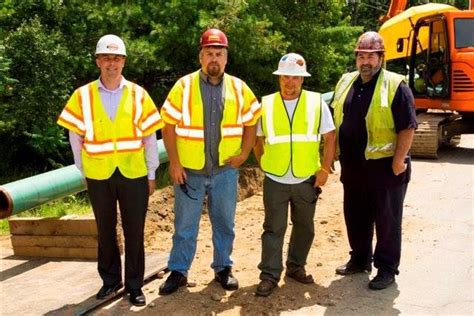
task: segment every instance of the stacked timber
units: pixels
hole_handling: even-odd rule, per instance
[[[86,217],[67,216],[59,218],[32,218],[28,217],[10,218],[9,223],[12,243],[14,255],[21,256],[66,258],[85,259],[96,259],[98,252],[98,238],[95,220],[93,217]],[[119,238],[120,252],[123,248],[121,238]]]

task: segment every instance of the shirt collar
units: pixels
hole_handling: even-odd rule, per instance
[[[98,84],[98,88],[107,92],[112,93],[116,93],[120,91],[125,87],[126,83],[126,80],[122,75],[121,79],[121,83],[120,81],[119,87],[113,90],[107,89],[103,84],[100,78],[99,77]]]
[[[202,68],[199,72],[200,79],[204,81],[206,83],[213,85],[209,80],[209,78],[202,70]],[[222,83],[224,76],[223,74],[218,84],[216,85],[220,85]]]

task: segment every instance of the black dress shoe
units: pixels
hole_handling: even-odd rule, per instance
[[[146,299],[141,289],[136,289],[138,290],[130,290],[129,293],[130,294],[129,299],[130,303],[131,303],[136,306],[144,306],[146,303]]]
[[[215,278],[216,281],[220,283],[223,288],[230,291],[237,290],[239,286],[238,281],[233,275],[231,269],[231,267],[225,267],[224,270],[220,271],[221,272],[216,273]]]
[[[348,263],[337,268],[336,269],[336,274],[343,275],[349,275],[359,273],[363,273],[368,272],[369,274],[372,270],[372,267],[370,262],[365,264],[366,265],[361,265],[356,263],[352,260],[351,259]]]
[[[368,285],[370,289],[375,290],[379,290],[387,288],[389,286],[395,282],[395,277],[393,273],[388,272],[379,270],[376,276],[370,281]]]
[[[104,299],[109,296],[121,289],[123,287],[123,283],[121,282],[118,283],[114,285],[103,285],[96,295],[96,298],[99,299]]]
[[[170,275],[165,282],[160,286],[159,290],[159,294],[162,295],[167,295],[177,291],[180,286],[183,286],[187,284],[187,278],[181,273],[177,271],[172,271]]]

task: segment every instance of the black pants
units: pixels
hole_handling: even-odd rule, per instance
[[[351,259],[362,265],[372,260],[372,254],[375,268],[395,274],[399,273],[398,268],[400,263],[401,249],[401,231],[403,208],[403,203],[407,188],[407,183],[399,185],[374,189],[370,189],[364,186],[344,185],[344,213],[349,242],[351,247]],[[377,242],[374,253],[372,253],[372,242],[374,231],[374,223],[376,232]]]
[[[139,289],[143,286],[144,272],[144,226],[148,202],[148,182],[147,177],[132,179],[124,177],[117,169],[108,180],[96,180],[87,178],[88,192],[95,217],[98,231],[98,271],[105,285],[114,285],[121,281],[121,260],[116,236],[117,214],[117,200],[119,204],[125,243],[125,286],[127,290]]]

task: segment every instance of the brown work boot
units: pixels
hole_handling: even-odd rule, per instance
[[[314,280],[311,274],[306,274],[304,267],[300,267],[292,271],[288,271],[287,269],[286,276],[291,278],[301,283],[305,284],[309,284],[314,283]]]
[[[273,281],[268,279],[263,279],[265,280],[261,280],[256,290],[256,295],[259,296],[266,297],[270,295],[277,286],[277,283]]]

